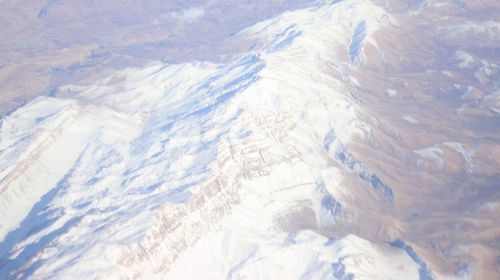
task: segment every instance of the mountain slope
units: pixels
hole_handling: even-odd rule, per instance
[[[454,116],[446,117],[448,110],[428,89],[450,92],[447,85],[462,82],[459,88],[479,87],[485,92],[497,87],[493,79],[498,75],[495,57],[480,62],[475,81],[453,78],[461,69],[435,70],[440,60],[414,51],[411,36],[398,33],[413,28],[416,35],[428,26],[414,19],[445,12],[453,14],[461,5],[444,1],[411,1],[403,8],[391,2],[384,4],[364,0],[320,3],[311,8],[287,12],[238,32],[234,37],[254,42],[253,48],[224,64],[197,62],[169,65],[154,63],[147,67],[124,69],[86,85],[66,85],[51,97],[39,97],[2,119],[0,133],[0,274],[12,278],[78,278],[265,279],[285,278],[328,279],[424,279],[483,278],[498,274],[497,218],[493,217],[498,206],[498,159],[499,145],[499,133],[485,128],[484,133],[463,129]],[[491,118],[492,128],[498,121],[493,92],[475,103],[478,118]],[[468,135],[479,135],[474,146]],[[422,44],[434,44],[422,35]],[[408,62],[404,55],[416,55]]]

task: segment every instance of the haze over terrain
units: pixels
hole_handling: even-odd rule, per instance
[[[229,0],[197,1],[95,1],[81,0],[17,1],[1,0],[0,5],[0,272],[1,279],[500,279],[500,2],[496,0],[423,0],[243,1]]]

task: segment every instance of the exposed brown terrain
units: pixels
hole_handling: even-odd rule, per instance
[[[370,126],[366,138],[358,137],[346,145],[357,159],[366,165],[394,190],[395,196],[392,204],[373,194],[354,173],[346,171],[334,160],[325,157],[326,165],[338,168],[345,185],[355,195],[342,198],[351,207],[342,213],[334,227],[322,227],[316,223],[314,212],[306,203],[276,217],[276,225],[290,232],[306,229],[312,229],[326,236],[333,237],[353,233],[376,243],[386,244],[400,238],[408,242],[438,276],[473,271],[472,279],[500,279],[500,96],[498,92],[500,77],[500,2],[493,0],[467,1],[464,6],[436,0],[431,3],[445,3],[420,10],[411,6],[416,1],[376,0],[377,5],[385,8],[397,23],[374,34],[378,48],[370,44],[365,47],[365,59],[352,67],[350,74],[361,84],[345,83],[353,100],[365,113],[363,121]],[[193,59],[219,61],[246,49],[249,44],[226,37],[231,30],[199,37],[195,34],[203,34],[193,22],[204,15],[209,18],[203,26],[208,31],[221,24],[217,10],[177,12],[186,7],[170,7],[160,1],[152,1],[146,10],[139,2],[126,5],[119,1],[108,1],[103,5],[98,1],[48,4],[43,1],[33,1],[28,5],[16,5],[15,1],[1,1],[0,6],[0,24],[6,27],[0,33],[0,117],[39,95],[46,95],[59,86],[75,82],[86,84],[116,69],[146,64],[151,61],[181,62]],[[164,247],[176,252],[165,257],[163,266],[167,267],[188,244],[183,238],[169,240],[169,232],[187,230],[196,233],[189,242],[195,242],[204,229],[194,221],[180,224],[170,223],[185,218],[186,214],[181,207],[167,205],[155,216],[157,226],[148,231],[148,238],[158,241],[149,248],[129,248],[114,261],[125,267],[148,260]],[[207,219],[219,220],[238,200],[238,186],[221,174],[213,174],[209,184],[187,204]],[[245,166],[245,170],[232,176],[239,178],[256,178],[267,175],[280,162],[267,162],[267,143],[252,142],[235,147],[220,147],[222,157],[216,164],[222,171],[236,150]],[[280,5],[271,9],[263,3],[262,10],[252,17],[242,11],[233,17],[244,16],[247,23],[280,10]],[[276,141],[286,140],[293,124],[286,124],[284,131],[272,131]],[[301,154],[292,152],[280,160],[302,161]],[[261,122],[263,126],[288,117],[278,116]],[[212,199],[218,203],[201,209],[205,199]],[[338,53],[344,53],[348,61],[346,49],[334,49]],[[97,5],[101,14],[93,15]]]
[[[498,90],[500,56],[499,51],[500,41],[499,16],[500,4],[496,1],[467,1],[465,9],[452,5],[427,8],[417,14],[409,15],[400,1],[390,1],[390,9],[399,24],[375,34],[380,51],[371,46],[366,51],[366,60],[353,75],[363,82],[361,87],[354,86],[350,88],[358,103],[369,112],[373,136],[360,140],[351,147],[356,155],[376,172],[396,193],[394,208],[390,207],[387,223],[381,224],[378,231],[369,226],[356,229],[364,237],[378,239],[389,239],[399,236],[413,244],[416,252],[428,261],[433,270],[448,273],[459,270],[461,265],[468,260],[477,260],[473,279],[497,279],[500,275],[500,226],[498,222],[500,208],[500,115],[484,104],[484,97]],[[386,211],[374,205],[365,208],[366,216],[358,219],[364,224]],[[474,61],[460,67],[460,59],[456,56],[461,50],[474,56]],[[478,26],[485,26],[485,22],[495,23],[490,27],[480,31],[470,28],[458,27],[474,21]],[[491,65],[485,76],[481,75],[486,65]],[[450,30],[457,30],[454,35]]]
[[[301,7],[300,0],[289,3],[270,3],[263,1],[257,5],[245,3],[238,4],[231,1],[218,1],[217,5],[204,1],[174,2],[154,0],[150,1],[52,1],[32,0],[21,3],[14,0],[3,0],[0,4],[0,101],[0,117],[37,96],[50,94],[59,86],[76,82],[91,81],[104,76],[115,70],[127,67],[136,67],[160,60],[169,63],[175,63],[196,60],[206,60],[217,61],[226,59],[249,47],[246,43],[232,39],[230,35],[258,21],[283,11],[288,8]]]

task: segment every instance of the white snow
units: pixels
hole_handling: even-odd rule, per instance
[[[391,97],[394,97],[398,95],[396,94],[398,94],[396,90],[392,89],[388,89],[387,91],[387,95]]]
[[[475,166],[474,161],[475,151],[472,149],[468,149],[464,148],[462,144],[457,142],[444,142],[443,145],[454,150],[459,153],[463,157],[467,167],[467,169],[469,173],[473,173],[474,171]]]
[[[255,48],[224,64],[197,62],[176,65],[152,64],[147,67],[121,70],[90,85],[68,85],[60,89],[58,97],[37,99],[22,107],[2,121],[0,129],[0,229],[0,253],[9,265],[0,266],[0,274],[9,277],[107,279],[139,278],[148,279],[215,279],[228,278],[277,279],[286,278],[329,279],[352,275],[359,279],[418,279],[418,266],[404,251],[373,243],[352,235],[333,240],[319,234],[320,229],[334,226],[349,194],[329,148],[347,143],[355,136],[364,136],[369,127],[363,120],[364,113],[352,100],[343,80],[331,74],[350,68],[354,58],[362,60],[365,44],[377,45],[371,35],[392,21],[384,11],[370,2],[359,0],[292,11],[247,28],[236,36],[260,42]],[[188,10],[182,17],[193,20],[203,13]],[[331,49],[343,49],[347,52],[337,53]],[[404,119],[416,123],[412,117]]]
[[[482,102],[484,105],[485,106],[494,112],[500,114],[500,89],[498,89],[492,93],[488,94],[484,96]]]
[[[410,116],[406,115],[401,117],[403,118],[402,119],[412,124],[417,124],[419,123],[418,120],[417,120],[414,118]]]
[[[415,153],[423,158],[428,159],[432,161],[436,164],[437,167],[442,168],[443,168],[444,161],[443,161],[442,157],[444,153],[442,149],[435,147],[430,147],[428,148],[421,149],[419,150],[415,150],[414,153]]]
[[[355,275],[355,279],[374,279],[373,271],[377,272],[376,279],[418,279],[418,272],[417,268],[410,258],[401,251],[385,248],[382,254],[379,248],[369,242],[354,235],[350,235],[336,241],[331,241],[311,231],[305,231],[291,237],[284,234],[273,236],[261,236],[262,240],[253,240],[233,232],[211,234],[197,243],[195,247],[191,247],[180,257],[178,266],[167,274],[167,278],[180,279],[280,279],[289,278],[293,275],[292,279],[342,279],[350,274]],[[190,260],[194,258],[200,261],[194,263]],[[212,262],[223,258],[224,262]],[[294,240],[290,243],[283,243],[287,240]]]
[[[458,61],[458,66],[461,68],[467,68],[474,62],[474,58],[468,53],[464,51],[457,51],[455,54],[456,58]]]

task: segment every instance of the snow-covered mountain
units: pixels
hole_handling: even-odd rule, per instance
[[[86,84],[69,84],[49,96],[38,97],[0,120],[0,276],[6,279],[357,279],[466,279],[499,276],[498,218],[493,217],[499,208],[498,175],[500,147],[498,128],[498,54],[487,53],[489,48],[498,48],[498,21],[464,21],[465,1],[408,1],[404,4],[392,1],[355,0],[319,2],[313,7],[286,12],[235,33],[234,39],[253,42],[252,48],[223,63],[193,61],[181,64],[153,63],[146,67],[123,69]],[[446,44],[489,32],[494,35],[486,42],[472,42],[487,54],[480,58]],[[443,98],[431,94],[463,90],[464,103],[454,108],[442,106]],[[447,112],[459,110],[475,110],[473,121],[465,125]],[[489,118],[493,125],[481,128],[485,135],[466,132],[477,128],[464,128],[482,118]],[[472,1],[467,8],[480,10],[497,5],[495,1]],[[449,70],[439,63],[444,51],[456,53]],[[438,34],[447,34],[434,47],[427,39]],[[448,13],[445,26],[433,16]],[[470,98],[476,89],[487,93]],[[433,56],[425,55],[429,46],[434,48]],[[476,71],[464,79],[463,71]]]

